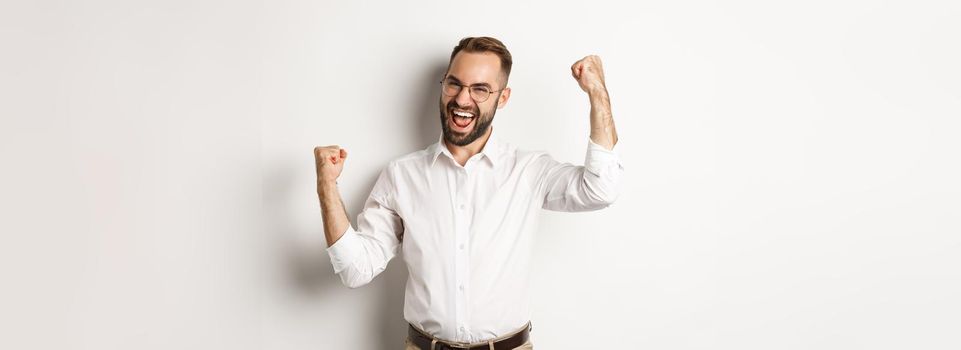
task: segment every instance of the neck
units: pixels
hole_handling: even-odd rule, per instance
[[[458,163],[463,166],[469,158],[482,151],[492,133],[493,126],[490,126],[486,132],[480,137],[471,143],[464,146],[458,146],[447,142],[446,138],[443,142]]]

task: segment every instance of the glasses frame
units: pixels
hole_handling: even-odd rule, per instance
[[[459,87],[457,92],[452,95],[447,94],[444,87],[445,83],[450,79],[445,78],[440,81],[440,83],[442,86],[442,93],[450,97],[454,97],[460,94],[460,93],[464,88],[468,88],[469,96],[477,103],[482,103],[488,100],[493,93],[498,92],[504,91],[506,88],[498,90],[493,90],[488,92],[487,96],[482,100],[478,100],[473,94],[471,88],[476,86],[485,87],[485,86],[479,84],[469,85],[465,85],[454,81],[450,81],[450,83]]]

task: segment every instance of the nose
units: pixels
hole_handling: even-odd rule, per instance
[[[470,87],[463,87],[459,93],[455,97],[455,101],[459,107],[469,107],[473,105],[473,100],[470,94]]]

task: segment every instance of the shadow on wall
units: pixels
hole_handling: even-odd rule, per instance
[[[440,82],[445,76],[447,68],[448,60],[444,58],[424,65],[426,69],[423,73],[419,86],[420,90],[413,90],[421,93],[411,95],[411,106],[417,106],[417,109],[411,108],[417,113],[409,119],[413,121],[409,133],[411,139],[423,149],[437,141],[441,132],[440,109],[439,105],[440,101],[441,87]]]
[[[293,228],[284,226],[283,222],[293,222],[293,218],[286,217],[284,213],[292,212],[282,208],[289,203],[299,202],[288,199],[304,195],[294,192],[291,179],[295,178],[293,171],[313,170],[313,166],[276,167],[266,174],[265,185],[265,201],[271,214],[270,222],[275,226],[271,228],[279,239],[281,263],[289,282],[288,288],[295,294],[315,298],[324,298],[328,289],[335,288],[347,288],[334,273],[321,235],[320,247],[304,244],[296,238],[310,235],[298,235]],[[382,297],[378,300],[371,300],[381,305],[375,309],[382,313],[371,317],[380,323],[370,325],[370,335],[380,336],[380,349],[402,348],[407,331],[407,323],[403,316],[404,291],[408,275],[401,251],[390,262],[386,270],[379,275],[369,284],[360,288],[376,288]],[[417,149],[410,149],[409,153],[424,148],[437,141],[440,134],[439,115],[440,82],[446,73],[447,58],[425,63],[422,77],[413,88],[408,109],[411,113],[408,144],[417,145]],[[369,195],[368,191],[344,199],[352,225],[356,228],[356,219]],[[372,188],[379,173],[360,174],[368,188]],[[384,149],[398,149],[395,147],[384,147]]]

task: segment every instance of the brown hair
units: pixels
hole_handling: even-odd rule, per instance
[[[501,70],[505,78],[505,85],[510,74],[512,63],[512,56],[504,44],[500,40],[490,37],[465,37],[453,48],[448,66],[448,71],[455,56],[462,51],[472,53],[491,52],[499,57],[501,66]]]

